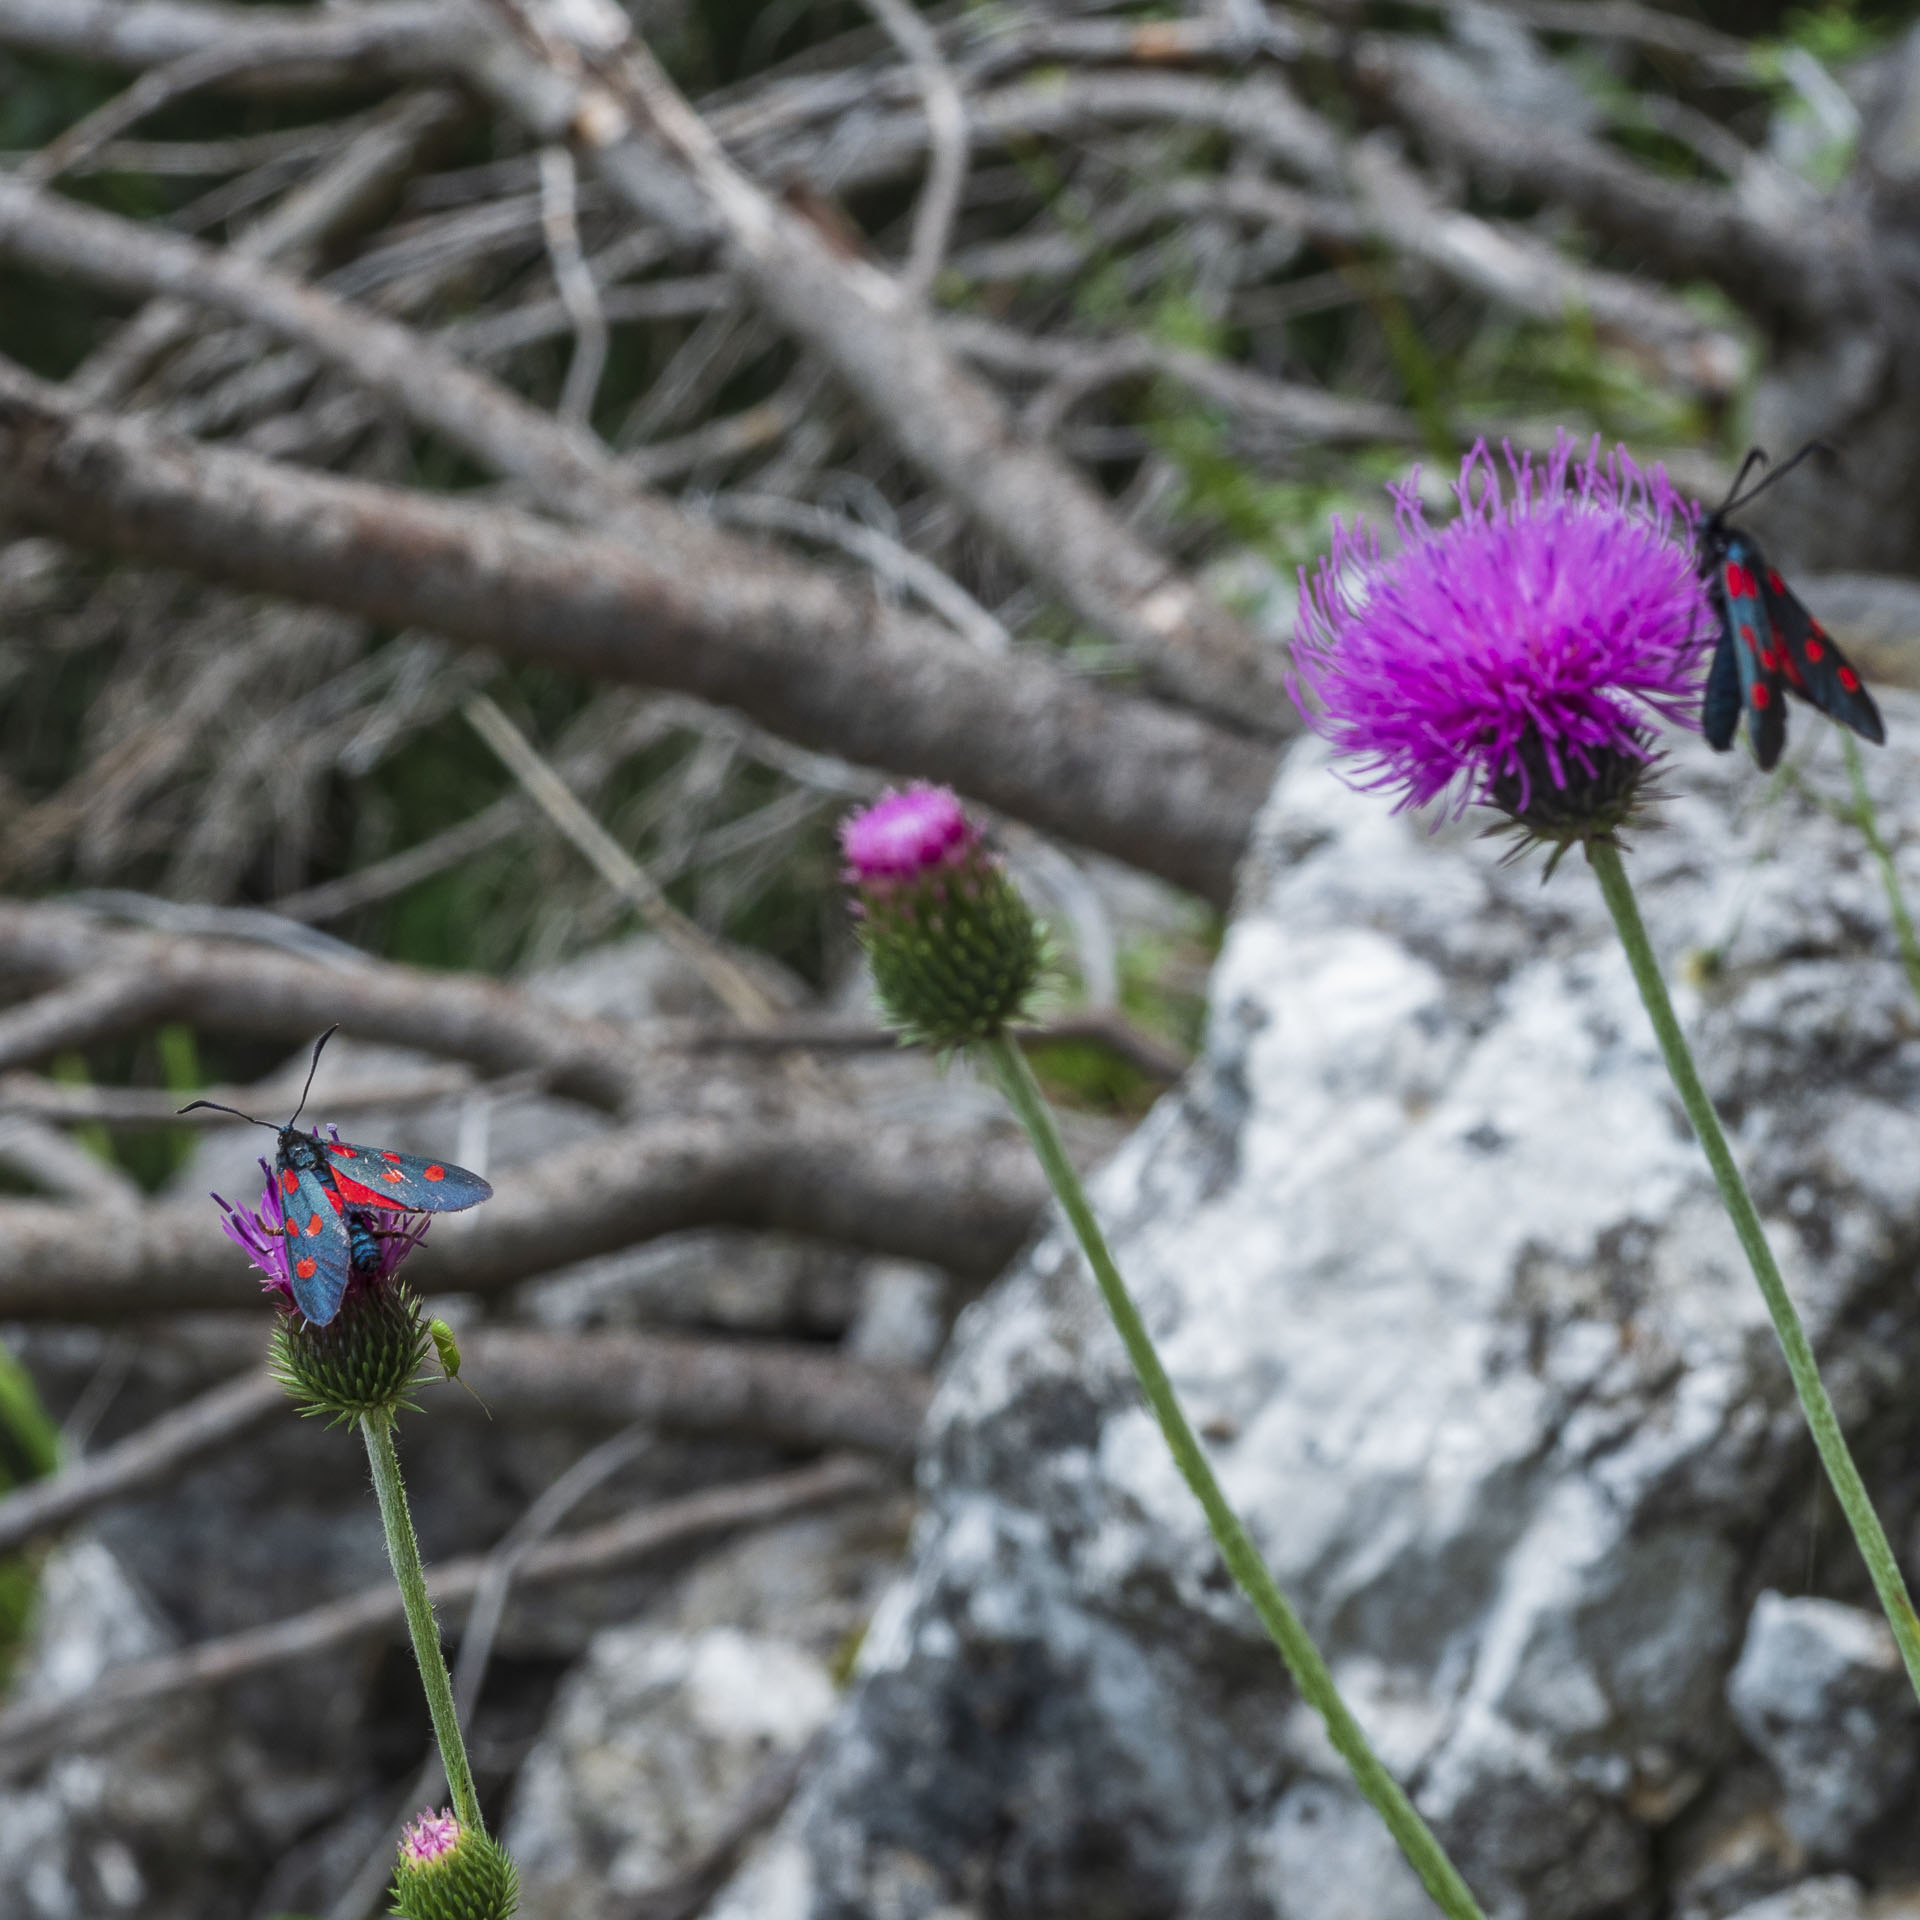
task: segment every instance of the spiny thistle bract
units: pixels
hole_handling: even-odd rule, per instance
[[[921,784],[890,794],[847,820],[840,831],[848,884],[855,890],[860,933],[883,1008],[906,1039],[950,1048],[993,1036],[1024,1013],[1046,965],[1045,940],[1033,914],[950,790]]]
[[[1456,489],[1459,513],[1444,529],[1430,530],[1413,481],[1392,490],[1400,551],[1385,559],[1372,528],[1335,526],[1331,550],[1311,579],[1303,569],[1293,687],[1309,725],[1359,765],[1360,783],[1396,791],[1401,808],[1451,797],[1455,812],[1475,803],[1497,808],[1524,840],[1566,846],[1616,835],[1647,795],[1640,781],[1656,755],[1649,721],[1659,717],[1690,728],[1713,618],[1696,566],[1691,514],[1658,467],[1644,474],[1620,451],[1602,461],[1597,438],[1582,461],[1563,433],[1544,464],[1507,452],[1507,487],[1483,442],[1466,457]]]
[[[350,1291],[335,1320],[318,1328],[294,1311],[282,1312],[276,1325],[269,1354],[269,1370],[307,1414],[328,1414],[339,1422],[352,1422],[367,1414],[393,1413],[408,1404],[407,1395],[420,1378],[433,1341],[417,1295],[403,1283]]]
[[[398,1852],[392,1910],[404,1920],[506,1920],[518,1906],[518,1874],[506,1852],[483,1831],[463,1827],[450,1811],[422,1814],[403,1833]]]

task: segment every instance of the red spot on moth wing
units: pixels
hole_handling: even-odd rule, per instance
[[[397,1153],[391,1151],[387,1151],[381,1156],[387,1161],[391,1163],[398,1164],[403,1157]]]
[[[396,1167],[388,1167],[383,1172],[383,1178],[389,1182],[398,1182],[404,1180],[405,1176],[403,1171]]]
[[[1757,637],[1753,628],[1750,624],[1743,623],[1739,629],[1740,638],[1749,648],[1753,648],[1757,643]]]
[[[1858,691],[1861,683],[1857,674],[1849,667],[1841,666],[1838,671],[1838,678],[1843,689],[1850,693]]]
[[[1782,594],[1786,591],[1782,578],[1776,570],[1770,570],[1768,574],[1768,585],[1775,594]]]
[[[299,1176],[291,1169],[285,1169],[280,1176],[280,1183],[283,1191],[290,1194],[297,1190],[299,1183]]]
[[[1764,709],[1770,704],[1771,696],[1771,689],[1763,683],[1753,687],[1751,698],[1753,706],[1757,709]]]
[[[1805,644],[1804,650],[1806,658],[1811,662],[1819,662],[1824,656],[1825,649],[1817,636],[1809,638]]]
[[[344,1174],[338,1178],[338,1187],[347,1200],[355,1204],[379,1207],[391,1207],[391,1197],[382,1195]]]
[[[437,1182],[445,1178],[445,1168],[438,1164],[431,1164],[424,1169],[424,1176],[428,1181]]]
[[[298,1277],[303,1280],[312,1278],[317,1270],[317,1263],[310,1257],[303,1257],[296,1263],[295,1270]]]
[[[290,1237],[297,1237],[300,1231],[297,1221],[288,1218],[283,1224],[283,1232]]]
[[[328,1145],[326,1150],[339,1158],[350,1159],[355,1157],[354,1149],[350,1146],[336,1142]]]
[[[1752,575],[1744,566],[1736,562],[1728,562],[1724,576],[1728,592],[1737,597],[1751,597],[1756,591],[1756,584]]]
[[[316,1236],[322,1231],[322,1217],[318,1212],[314,1212],[305,1230],[306,1234],[310,1237]]]

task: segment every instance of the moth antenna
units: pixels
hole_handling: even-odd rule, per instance
[[[199,1109],[208,1109],[228,1114],[254,1125],[265,1127],[276,1132],[281,1131],[272,1123],[263,1121],[220,1103],[200,1099],[189,1103],[176,1111],[177,1116]]]
[[[290,1129],[297,1123],[311,1090],[321,1052],[326,1043],[339,1028],[339,1023],[335,1023],[322,1033],[314,1044],[309,1070],[299,1103],[287,1125]]]
[[[1712,516],[1716,520],[1733,510],[1738,503],[1738,496],[1748,473],[1755,464],[1767,465],[1768,457],[1763,447],[1753,446],[1748,451],[1727,494]]]
[[[1756,455],[1764,462],[1766,457],[1760,448],[1752,449],[1743,465],[1727,502],[1718,512],[1723,515],[1746,505],[1788,474],[1811,455],[1818,453],[1830,459],[1837,459],[1836,450],[1828,443],[1817,439],[1808,441],[1791,457],[1760,480],[1743,497],[1739,493],[1739,487]]]

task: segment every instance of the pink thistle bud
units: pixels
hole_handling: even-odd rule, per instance
[[[1031,912],[951,790],[918,783],[904,792],[891,792],[843,823],[840,836],[860,930],[883,1007],[905,1037],[947,1048],[990,1037],[1023,1012],[1044,967],[1044,941]]]
[[[410,1866],[423,1868],[453,1853],[463,1830],[450,1808],[439,1813],[424,1812],[405,1828],[400,1843],[400,1858]]]
[[[960,866],[981,841],[978,829],[967,819],[955,794],[949,789],[918,782],[903,792],[889,791],[872,806],[847,818],[839,833],[848,868],[845,876],[849,884],[865,888],[924,878],[939,869]]]

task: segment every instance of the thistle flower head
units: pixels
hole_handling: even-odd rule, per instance
[[[1449,798],[1456,814],[1472,802],[1498,807],[1530,836],[1564,845],[1613,833],[1629,816],[1640,777],[1653,758],[1651,722],[1658,717],[1690,726],[1700,664],[1714,628],[1691,542],[1693,515],[1658,466],[1643,474],[1621,450],[1602,460],[1597,436],[1583,460],[1563,433],[1544,464],[1506,449],[1506,483],[1483,441],[1466,458],[1455,490],[1460,511],[1444,529],[1429,529],[1413,482],[1392,490],[1399,552],[1385,559],[1371,527],[1335,525],[1332,548],[1310,580],[1304,569],[1292,688],[1311,726],[1358,764],[1359,783],[1395,791],[1402,808]]]
[[[261,1273],[264,1287],[287,1312],[295,1311],[293,1261],[300,1257],[287,1238],[283,1196],[268,1161],[259,1160],[264,1188],[257,1208],[237,1207],[216,1193],[211,1196],[222,1212],[221,1228]],[[427,1235],[431,1215],[390,1208],[348,1207],[345,1216],[352,1244],[352,1269],[348,1293],[384,1286]]]
[[[403,1831],[396,1864],[393,1911],[405,1920],[507,1920],[519,1904],[517,1874],[507,1854],[482,1829],[466,1827],[449,1811],[423,1813]]]
[[[991,1036],[1024,1011],[1045,966],[1044,936],[1026,903],[950,790],[922,784],[884,796],[843,823],[840,836],[860,931],[884,1009],[906,1038],[948,1048]]]
[[[270,1355],[270,1369],[304,1411],[349,1421],[369,1412],[396,1412],[419,1377],[431,1337],[414,1291],[395,1275],[424,1238],[431,1220],[428,1215],[398,1209],[350,1206],[343,1213],[352,1262],[346,1292],[334,1317],[323,1326],[302,1317],[295,1300],[295,1263],[305,1257],[289,1234],[280,1185],[267,1161],[262,1160],[263,1191],[257,1208],[240,1208],[215,1193],[224,1232],[249,1256],[279,1308]]]

